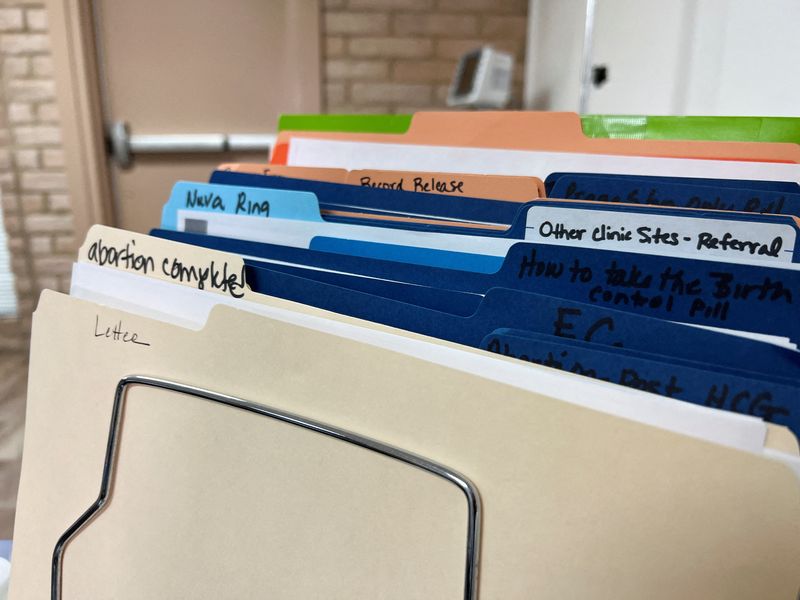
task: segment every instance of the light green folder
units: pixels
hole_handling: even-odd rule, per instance
[[[584,134],[588,137],[601,137],[626,139],[736,141],[786,142],[800,143],[800,118],[786,117],[724,117],[702,116],[663,116],[585,115],[581,117]]]
[[[361,133],[403,133],[407,131],[411,121],[412,115],[365,114],[287,114],[279,116],[278,131],[315,131]]]

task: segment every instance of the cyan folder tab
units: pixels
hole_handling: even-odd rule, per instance
[[[584,134],[591,137],[639,139],[733,141],[772,142],[783,142],[800,143],[800,118],[791,117],[705,116],[656,116],[634,115],[582,115],[581,121]]]
[[[263,218],[285,219],[322,222],[318,201],[315,195],[310,193],[267,189],[263,188],[238,188],[188,182],[177,182],[173,187],[169,200],[164,206],[162,212],[162,226],[169,228],[177,228],[177,210],[182,209],[197,211]]]
[[[275,260],[426,286],[484,294],[493,287],[518,289],[675,321],[785,337],[795,342],[800,341],[800,324],[796,318],[800,286],[800,271],[759,265],[733,264],[682,258],[517,242],[509,251],[500,269],[491,274],[422,266],[395,261],[373,259],[198,235],[194,236],[157,229],[151,233],[156,236],[222,250],[258,259]]]
[[[569,174],[558,177],[549,194],[554,198],[590,200],[604,202],[616,202],[692,208],[800,216],[800,195],[781,191],[740,188],[727,188],[718,186],[676,183],[667,181],[574,174]]]

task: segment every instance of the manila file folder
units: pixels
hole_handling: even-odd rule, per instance
[[[621,419],[378,347],[223,306],[214,307],[203,330],[192,330],[46,291],[35,313],[26,435],[16,531],[11,600],[47,597],[54,549],[60,537],[98,497],[117,385],[128,376],[147,376],[243,399],[361,435],[456,470],[475,484],[482,504],[478,598],[795,598],[800,584],[800,483],[788,467],[765,458]],[[463,598],[468,511],[463,494],[455,486],[426,472],[335,439],[172,391],[133,385],[126,394],[109,502],[63,549],[62,598]],[[114,326],[129,335],[104,335]]]

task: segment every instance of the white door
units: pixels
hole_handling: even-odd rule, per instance
[[[795,32],[800,21],[800,0],[596,0],[592,60],[593,65],[607,67],[607,81],[590,89],[588,113],[796,116],[800,113],[800,36]],[[530,108],[557,110],[578,110],[586,1],[582,0],[532,0],[530,42],[532,46],[526,72],[531,79],[527,87]]]

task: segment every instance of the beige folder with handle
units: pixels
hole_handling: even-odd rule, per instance
[[[795,598],[800,585],[800,482],[788,467],[772,460],[643,425],[363,343],[222,306],[214,308],[203,330],[195,331],[45,291],[35,314],[27,424],[11,593],[12,600],[49,596],[53,553],[59,539],[98,497],[116,390],[122,379],[136,375],[170,381],[283,411],[376,441],[458,471],[475,484],[482,503],[478,598]],[[466,511],[465,495],[451,483],[399,461],[301,428],[174,392],[133,385],[122,416],[116,468],[107,505],[63,548],[63,598],[250,598],[464,598]]]

